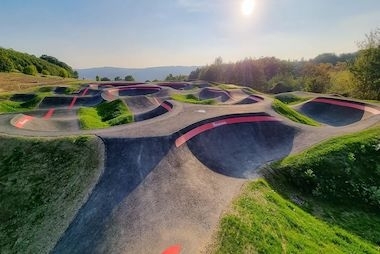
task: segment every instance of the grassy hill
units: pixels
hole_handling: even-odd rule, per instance
[[[214,245],[210,247],[210,252],[217,253],[380,253],[380,197],[379,193],[380,179],[380,126],[366,131],[333,139],[322,143],[300,154],[291,156],[273,164],[266,170],[265,179],[256,180],[247,184],[228,212],[222,218]]]
[[[0,72],[20,72],[31,75],[35,75],[38,73],[46,75],[58,76],[63,77],[74,77],[78,75],[74,72],[72,68],[66,64],[53,57],[44,55],[39,58],[33,55],[16,51],[12,49],[6,49],[0,47]]]

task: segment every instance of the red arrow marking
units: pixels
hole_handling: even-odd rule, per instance
[[[205,124],[204,124],[193,129],[176,139],[175,143],[176,147],[178,147],[185,143],[192,138],[197,135],[201,133],[220,126],[224,125],[241,123],[256,122],[257,122],[280,121],[274,117],[270,116],[248,116],[244,117],[236,117],[224,119]]]
[[[25,115],[16,122],[15,125],[17,128],[21,128],[28,122],[32,119],[34,118],[34,117],[26,115]]]
[[[180,254],[181,248],[181,246],[179,245],[176,245],[172,246],[163,251],[162,254]]]

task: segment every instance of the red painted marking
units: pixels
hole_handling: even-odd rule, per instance
[[[270,116],[246,116],[244,117],[234,117],[215,121],[210,123],[204,124],[193,129],[176,139],[175,143],[176,147],[178,147],[185,143],[192,138],[197,135],[201,133],[220,126],[231,124],[243,123],[254,122],[261,122],[276,121],[280,121],[274,117]]]
[[[164,102],[160,104],[162,105],[161,106],[165,108],[167,111],[171,111],[172,109],[169,105]]]
[[[82,96],[85,96],[87,93],[89,89],[90,88],[87,88],[83,91]]]
[[[48,112],[44,115],[43,119],[50,119],[52,116],[55,110],[56,109],[52,108],[48,110]]]
[[[173,245],[175,246],[171,246],[162,252],[162,254],[180,254],[181,248],[181,246],[179,245]]]
[[[68,108],[70,109],[74,107],[72,106],[74,106],[76,101],[78,97],[76,96],[74,96]]]
[[[359,104],[342,101],[332,99],[322,98],[317,98],[312,101],[317,102],[318,102],[336,105],[353,108],[369,112],[378,115],[376,114],[380,114],[380,111],[374,108]]]
[[[16,122],[15,125],[17,128],[21,128],[28,122],[34,118],[34,117],[26,115],[25,115]]]

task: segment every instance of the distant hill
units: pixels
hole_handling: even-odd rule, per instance
[[[7,49],[0,47],[0,72],[21,72],[26,74],[35,75],[39,73],[46,75],[58,76],[65,77],[76,77],[77,73],[73,71],[71,67],[55,58],[55,57],[44,55],[39,58],[33,55],[16,51],[12,49]]]
[[[126,75],[132,75],[136,81],[156,80],[164,80],[167,75],[171,74],[175,76],[178,75],[188,75],[198,67],[196,66],[164,66],[162,67],[138,68],[125,68],[109,67],[105,67],[82,69],[77,69],[78,75],[79,73],[79,78],[91,79],[95,79],[97,75],[100,77],[107,77],[112,80],[119,75],[123,80]]]

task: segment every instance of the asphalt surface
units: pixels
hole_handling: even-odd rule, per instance
[[[70,225],[57,241],[52,253],[160,253],[171,245],[179,246],[182,253],[201,253],[211,241],[221,215],[246,181],[258,176],[258,170],[267,163],[301,151],[328,138],[365,129],[380,123],[380,112],[376,106],[357,102],[332,103],[329,99],[338,99],[330,96],[318,101],[310,100],[294,108],[323,123],[321,127],[306,126],[292,122],[272,111],[270,98],[265,96],[249,98],[250,94],[238,89],[226,93],[209,89],[204,83],[189,83],[165,84],[159,91],[154,89],[144,91],[129,90],[129,96],[116,90],[123,87],[122,83],[103,85],[93,85],[73,96],[57,96],[45,99],[37,110],[23,114],[10,114],[0,115],[0,133],[27,136],[54,136],[88,134],[95,134],[103,140],[105,145],[105,158],[104,171],[86,202],[79,210]],[[75,114],[81,105],[97,105],[104,98],[114,99],[119,98],[129,105],[139,122],[101,130],[81,131]],[[212,106],[185,104],[169,100],[171,93],[188,93],[193,91],[207,98],[219,98],[222,104]],[[175,141],[185,135],[190,138],[178,147]],[[113,90],[107,95],[107,89]],[[158,92],[146,94],[153,90]]]

